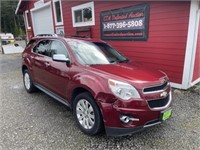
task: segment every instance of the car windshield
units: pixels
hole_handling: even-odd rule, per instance
[[[68,41],[69,46],[70,46],[79,62],[82,64],[90,65],[103,64],[119,63],[124,62],[128,62],[129,60],[123,56],[113,48],[105,43],[99,42],[95,42],[79,41],[71,40],[73,41]]]

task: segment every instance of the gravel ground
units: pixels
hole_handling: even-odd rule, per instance
[[[83,149],[87,150],[92,149],[98,150],[105,149],[111,149],[115,150],[120,149],[126,150],[133,149],[141,150],[156,149],[162,150],[187,149],[196,150],[200,149],[200,92],[199,85],[187,91],[178,90],[174,90],[173,116],[168,120],[161,124],[147,129],[139,133],[137,133],[131,136],[121,137],[115,138],[106,136],[105,133],[95,136],[87,136],[80,131],[76,125],[71,112],[66,107],[40,91],[32,94],[28,94],[23,87],[21,69],[20,67],[21,63],[21,54],[4,55],[0,54],[0,118],[0,149],[5,150],[18,150],[33,149],[38,150],[42,149],[55,150],[71,149],[74,150]]]

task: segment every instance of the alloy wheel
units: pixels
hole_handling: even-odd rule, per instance
[[[94,110],[92,106],[87,100],[83,99],[79,100],[76,106],[76,112],[77,118],[81,126],[86,129],[89,129],[93,128],[93,127],[95,123],[95,119]]]
[[[28,73],[25,73],[24,76],[24,83],[27,90],[29,90],[31,86],[30,79],[30,77]]]

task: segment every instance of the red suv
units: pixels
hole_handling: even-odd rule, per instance
[[[43,35],[32,38],[24,51],[22,55],[22,70],[25,89],[30,93],[38,89],[46,93],[62,103],[70,107],[73,112],[76,121],[80,129],[86,134],[93,135],[98,133],[105,129],[107,135],[114,136],[119,136],[128,135],[145,128],[151,126],[158,124],[169,118],[172,112],[171,106],[172,98],[172,92],[167,75],[161,71],[157,71],[147,68],[142,65],[130,60],[126,58],[108,44],[102,41],[86,38],[67,38],[55,36],[46,36]]]

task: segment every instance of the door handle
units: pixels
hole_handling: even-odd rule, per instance
[[[50,64],[49,62],[45,62],[45,66],[47,67],[51,65]]]

